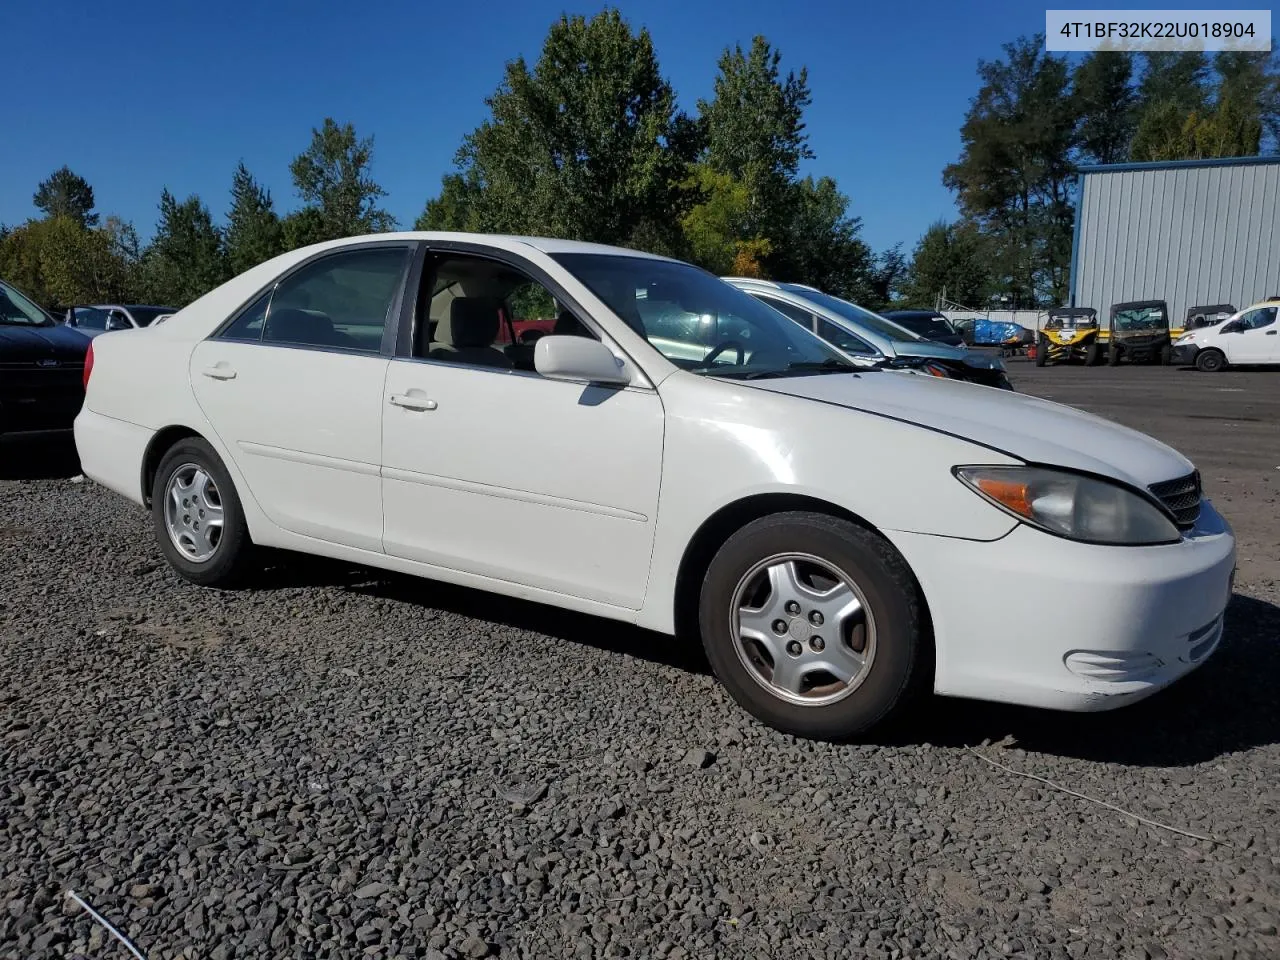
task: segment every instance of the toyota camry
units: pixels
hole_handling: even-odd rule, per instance
[[[1114,708],[1156,692],[1204,662],[1218,646],[1235,565],[1235,540],[1185,457],[1147,436],[1072,408],[983,385],[858,367],[806,328],[696,266],[628,250],[560,240],[443,233],[398,233],[342,240],[288,252],[225,283],[156,326],[93,339],[75,436],[85,475],[150,511],[159,547],[177,574],[201,586],[228,586],[252,578],[257,547],[287,548],[511,595],[699,639],[722,686],[755,717],[782,730],[818,738],[853,738],[907,707],[918,691],[1076,711]]]

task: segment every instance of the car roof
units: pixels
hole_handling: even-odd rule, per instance
[[[394,241],[443,242],[484,244],[513,250],[521,246],[533,248],[548,255],[563,254],[591,254],[624,256],[678,262],[672,258],[633,249],[604,244],[535,236],[443,231],[403,231],[360,235],[331,241],[303,249],[314,250],[329,249],[381,240]]]

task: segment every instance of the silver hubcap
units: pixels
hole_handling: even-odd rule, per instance
[[[874,661],[876,635],[874,619],[861,589],[845,574],[828,562],[807,554],[781,554],[764,559],[749,570],[740,580],[731,598],[731,618],[735,651],[753,679],[777,697],[798,705],[817,706],[829,705],[853,693],[863,683]]]
[[[174,545],[185,558],[193,562],[205,562],[213,557],[222,539],[224,515],[220,494],[213,479],[202,465],[187,463],[179,466],[172,472],[166,485],[165,504],[165,518],[167,531]]]

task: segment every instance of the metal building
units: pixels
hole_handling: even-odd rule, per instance
[[[1160,299],[1168,303],[1171,327],[1181,328],[1190,306],[1230,303],[1240,309],[1271,296],[1280,296],[1280,156],[1087,166],[1081,168],[1069,283],[1070,305],[1096,308],[1100,324],[1106,328],[1112,303]]]

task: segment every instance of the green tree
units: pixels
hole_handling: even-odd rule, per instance
[[[698,101],[700,126],[706,143],[706,162],[717,172],[729,175],[746,189],[747,206],[742,227],[748,236],[776,235],[786,223],[798,202],[794,190],[800,162],[812,158],[802,114],[811,101],[806,68],[781,76],[780,55],[763,36],[755,36],[747,54],[739,46],[723,52],[719,60],[713,99]]]
[[[1245,116],[1254,114],[1261,125],[1268,150],[1273,153],[1280,144],[1280,63],[1273,42],[1273,51],[1224,51],[1217,53],[1214,59],[1214,69],[1219,78],[1217,99],[1219,103],[1228,102],[1237,105]]]
[[[531,233],[661,249],[675,248],[679,241],[677,223],[681,202],[678,186],[694,147],[688,122],[676,114],[674,92],[662,76],[648,30],[634,31],[616,10],[608,9],[591,18],[563,16],[550,28],[537,61],[531,69],[522,57],[508,63],[503,81],[487,102],[492,116],[466,137],[457,157],[459,174],[445,178],[440,195],[428,205],[420,223],[494,231]]]
[[[781,236],[767,239],[775,241],[772,253],[766,261],[774,277],[815,286],[823,291],[861,303],[875,299],[873,277],[875,261],[871,248],[860,238],[861,219],[849,214],[849,200],[831,177],[810,177],[798,181],[793,188],[794,205]]]
[[[1121,162],[1128,159],[1130,143],[1134,133],[1137,96],[1132,84],[1133,60],[1128,51],[1099,51],[1090,54],[1076,67],[1072,75],[1072,91],[1073,105],[1079,119],[1077,145],[1082,158],[1088,162],[1107,164]]]
[[[161,192],[160,217],[155,236],[143,256],[140,268],[142,283],[149,300],[161,304],[183,307],[224,282],[229,276],[222,236],[207,207],[195,194],[180,203],[166,188]]]
[[[87,227],[97,225],[99,217],[93,210],[95,203],[93,189],[84,178],[80,177],[65,165],[40,183],[33,197],[33,204],[48,217],[68,217]]]
[[[902,246],[899,242],[876,256],[870,277],[871,292],[869,298],[863,305],[874,310],[886,309],[901,299],[903,287],[909,276],[909,265],[902,251]]]
[[[1143,116],[1134,139],[1132,154],[1136,161],[1163,161],[1219,158],[1257,155],[1260,149],[1263,127],[1255,105],[1224,98],[1215,105],[1184,113],[1172,100],[1156,104]]]
[[[1203,109],[1210,99],[1210,63],[1202,51],[1156,51],[1143,53],[1143,69],[1137,92],[1138,110],[1141,115],[1157,104],[1171,102],[1184,114]]]
[[[479,220],[479,196],[481,188],[474,168],[469,168],[466,173],[452,173],[444,175],[440,194],[428,202],[424,210],[415,223],[416,230],[460,231],[478,231],[482,229]]]
[[[73,216],[56,216],[31,221],[10,231],[0,242],[0,274],[38,301],[48,306],[127,299],[133,292],[133,262],[129,256],[136,253],[136,235],[131,226],[112,216],[102,227],[87,227]]]
[[[283,250],[283,232],[280,220],[274,209],[270,193],[259,185],[241,161],[233,175],[232,200],[225,236],[226,253],[230,274],[236,275],[275,256]]]
[[[928,228],[914,249],[905,286],[905,300],[911,307],[932,308],[939,295],[966,306],[980,307],[990,299],[992,285],[983,238],[971,225],[953,224],[937,221]]]
[[[699,198],[681,220],[687,254],[692,261],[716,274],[765,276],[763,259],[773,249],[768,239],[752,234],[748,225],[750,201],[748,187],[730,174],[717,171],[704,162],[694,166],[684,186]]]
[[[306,230],[285,231],[290,240],[303,236],[315,242],[390,230],[396,227],[394,216],[377,206],[378,200],[387,194],[371,177],[373,137],[358,138],[351,123],[339,124],[331,118],[326,118],[321,128],[312,130],[312,141],[306,150],[291,162],[290,172],[305,209],[315,213],[306,215]]]
[[[1045,53],[1043,34],[1004,45],[1004,59],[979,62],[978,73],[983,82],[970,107],[961,130],[962,154],[958,161],[945,167],[943,181],[957,193],[961,210],[987,237],[999,283],[1017,307],[1033,307],[1046,302],[1060,302],[1065,295],[1074,219],[1072,196],[1075,174],[1072,154],[1075,142],[1076,114],[1069,97],[1069,73],[1065,59]]]

